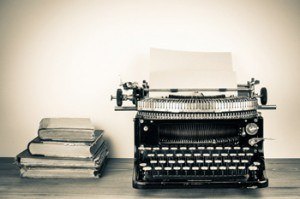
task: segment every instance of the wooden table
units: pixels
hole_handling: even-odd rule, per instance
[[[278,198],[300,198],[300,159],[267,159],[267,172],[270,182],[268,188],[260,189],[165,189],[137,190],[132,188],[131,180],[132,176],[132,159],[110,159],[103,177],[99,179],[21,179],[19,176],[18,168],[12,164],[14,158],[0,158],[0,198],[89,198],[97,198],[101,199],[106,198],[191,198]]]

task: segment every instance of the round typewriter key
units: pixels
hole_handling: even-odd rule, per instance
[[[187,163],[191,164],[194,163],[194,160],[187,160]]]
[[[176,161],[174,160],[169,160],[168,162],[171,164],[175,164]]]
[[[222,163],[222,160],[216,160],[213,162],[218,163]]]
[[[158,147],[153,147],[153,150],[160,150],[160,148]]]
[[[211,155],[208,153],[203,153],[204,158],[205,157],[209,157]]]
[[[156,170],[162,170],[162,167],[158,166],[153,168]]]
[[[198,150],[205,150],[205,147],[198,147]]]
[[[178,150],[178,148],[176,147],[172,147],[169,149],[174,150]]]
[[[181,169],[186,170],[190,170],[190,167],[186,166],[185,166]]]
[[[216,147],[216,150],[223,150],[223,147]]]
[[[152,164],[156,164],[157,162],[157,160],[150,160],[151,165]]]
[[[231,147],[224,147],[225,150],[231,150],[233,148]]]
[[[235,163],[239,163],[241,161],[238,159],[233,159],[232,162]]]
[[[199,170],[200,168],[196,166],[192,167],[192,170]]]
[[[242,163],[248,163],[250,162],[246,159],[242,159],[241,162]]]
[[[140,146],[139,148],[138,146],[138,150],[142,150],[141,151],[145,150],[145,147],[144,146]]]
[[[215,157],[219,157],[219,154],[217,153],[213,153],[212,156]]]
[[[148,166],[144,167],[143,168],[144,171],[148,171],[152,170],[152,168]]]
[[[194,153],[194,156],[197,157],[201,156],[201,154],[199,153]]]
[[[231,160],[229,159],[224,159],[223,161],[226,163],[231,163]]]
[[[173,157],[173,154],[169,153],[165,155],[168,157]]]
[[[154,154],[147,154],[148,157],[154,157],[156,155]]]
[[[164,167],[164,170],[169,171],[173,168],[171,167]]]
[[[184,164],[186,162],[183,160],[178,160],[177,162],[180,164]]]
[[[227,157],[229,155],[226,153],[221,153],[222,158],[223,157]]]
[[[215,166],[210,166],[210,170],[216,170],[219,169]]]
[[[231,170],[236,170],[236,166],[229,166],[228,169]]]
[[[164,154],[157,154],[157,157],[164,157]]]
[[[207,150],[214,150],[214,147],[207,147]]]
[[[238,155],[235,153],[230,153],[229,155],[232,157],[236,157]]]
[[[164,164],[166,163],[166,160],[159,160],[159,163]]]
[[[243,147],[244,152],[245,151],[249,151],[251,149],[248,147]]]
[[[208,167],[207,166],[203,166],[202,165],[201,170],[208,170]]]
[[[213,162],[214,161],[207,159],[209,160],[204,160],[206,161],[204,162],[209,164]]]
[[[219,169],[222,170],[226,170],[226,166],[220,166]]]
[[[245,166],[238,166],[238,169],[241,170],[245,170]]]
[[[169,147],[162,147],[162,150],[169,150]]]
[[[234,147],[234,150],[240,150],[242,148],[240,147],[236,147],[238,146]]]
[[[187,150],[187,147],[180,147],[180,150]]]
[[[256,166],[260,166],[262,164],[259,162],[254,162],[252,163]]]
[[[196,147],[189,147],[189,150],[196,150]]]
[[[257,166],[250,166],[247,168],[251,171],[255,171],[258,170]]]
[[[178,171],[179,169],[180,171],[181,167],[175,166],[174,165],[173,169]]]
[[[142,167],[144,167],[148,165],[145,163],[142,163],[138,164]]]
[[[176,153],[175,156],[177,157],[181,157],[184,156],[180,153]]]
[[[238,153],[238,156],[242,157],[245,156],[245,153]]]
[[[146,147],[143,149],[148,150],[152,150],[152,148],[150,147]]]
[[[197,163],[204,163],[204,161],[202,160],[197,159],[196,162]]]
[[[246,153],[246,156],[252,157],[254,154],[252,153]]]
[[[186,157],[191,157],[193,155],[191,154],[187,153],[183,155]]]

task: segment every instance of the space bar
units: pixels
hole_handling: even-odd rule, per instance
[[[237,180],[237,179],[241,180],[245,179],[244,180],[248,179],[243,175],[218,175],[212,176],[194,175],[152,175],[145,178],[150,179],[155,179],[160,180],[158,179],[165,180],[178,180],[197,181],[226,181]]]

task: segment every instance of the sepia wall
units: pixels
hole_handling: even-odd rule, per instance
[[[115,93],[121,77],[123,81],[139,81],[149,78],[149,51],[150,47],[189,51],[232,52],[233,62],[239,83],[244,83],[252,77],[259,79],[262,85],[269,89],[269,103],[278,105],[277,111],[263,111],[265,122],[265,137],[276,139],[265,143],[265,155],[271,158],[280,157],[285,158],[300,157],[300,132],[299,128],[300,96],[299,92],[300,78],[300,1],[254,0],[243,1],[237,0],[212,1],[190,0],[185,1],[171,0],[86,1],[66,1],[62,0],[50,1],[17,1],[1,0],[0,5],[0,156],[14,156],[26,148],[28,142],[36,136],[39,121],[44,117],[90,117],[97,128],[104,129],[111,146],[111,157],[133,157],[133,122],[134,112],[114,112],[115,102],[110,102],[110,95]]]

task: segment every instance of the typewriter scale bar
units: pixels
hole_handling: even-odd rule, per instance
[[[155,89],[145,89],[146,91],[153,92],[223,92],[240,91],[252,91],[252,89],[246,88],[161,88],[157,89],[153,88]]]

